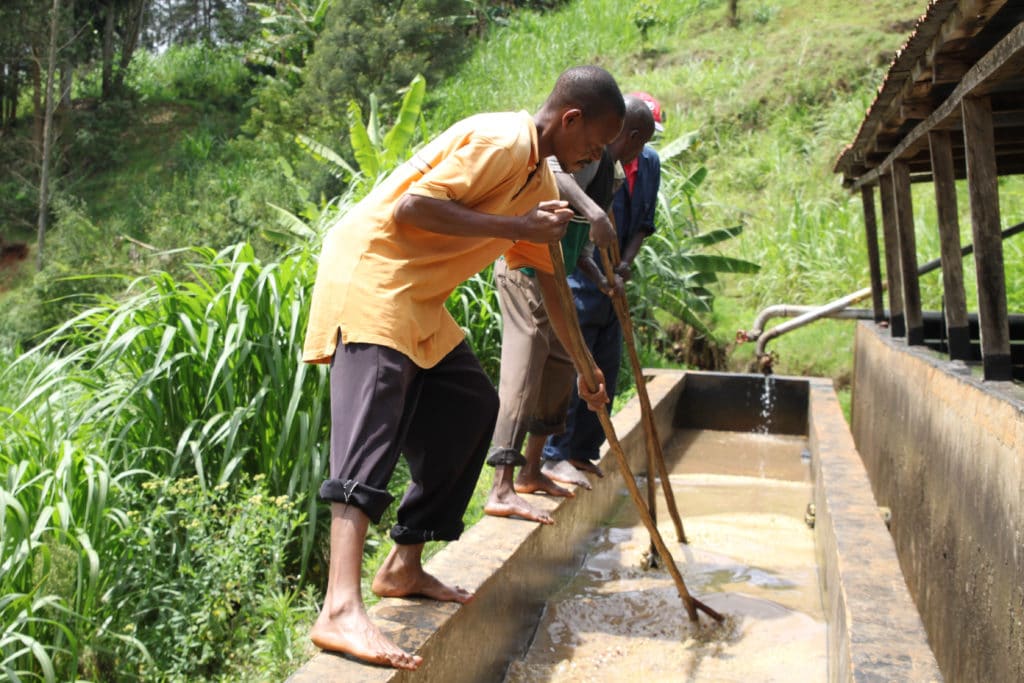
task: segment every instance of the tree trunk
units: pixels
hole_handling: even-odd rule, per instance
[[[138,44],[144,22],[146,2],[145,0],[135,0],[128,6],[124,29],[119,68],[114,76],[114,88],[117,92],[122,89],[126,73]]]
[[[17,119],[17,107],[20,94],[20,65],[16,64],[12,64],[8,75],[9,92],[8,90],[9,102],[7,114],[7,122],[9,127],[13,127],[16,123]]]
[[[43,124],[37,238],[37,269],[42,270],[44,263],[44,248],[45,236],[48,225],[49,193],[50,153],[54,107],[54,85],[57,56],[57,37],[59,25],[60,0],[52,0],[50,31],[46,65],[47,72],[46,77],[45,109]]]
[[[113,0],[109,0],[104,6],[105,15],[102,42],[102,49],[101,92],[102,99],[107,100],[112,96],[113,89],[114,34],[116,13]]]
[[[9,109],[11,98],[12,80],[9,75],[9,72],[13,71],[12,65],[3,62],[0,66],[0,129],[8,129],[12,124],[9,115]]]
[[[41,57],[36,54],[33,47],[33,53],[30,61],[31,77],[33,88],[32,98],[33,108],[33,136],[34,150],[38,159],[42,151],[43,125],[44,117]]]
[[[71,93],[73,81],[74,67],[69,57],[62,61],[60,68],[59,109],[64,115],[71,109]]]
[[[71,107],[71,95],[74,73],[74,59],[73,50],[63,48],[59,64],[60,78],[57,110],[61,117],[66,116]],[[61,12],[68,18],[68,25],[64,27],[64,35],[59,36],[59,41],[67,47],[70,41],[75,41],[74,31],[69,26],[75,14],[75,0],[66,0]],[[63,130],[63,124],[58,128]]]
[[[734,27],[738,26],[738,0],[729,0],[729,22],[730,26]]]

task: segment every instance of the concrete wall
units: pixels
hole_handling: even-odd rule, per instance
[[[924,627],[901,574],[897,554],[874,499],[867,474],[855,447],[830,381],[810,379],[809,439],[816,515],[814,529],[824,604],[829,624],[829,680],[834,682],[889,681],[937,682],[942,680],[937,662],[927,642]]]
[[[892,510],[891,531],[906,581],[922,616],[931,646],[947,681],[1024,681],[1024,389],[1011,383],[982,382],[961,363],[952,363],[922,347],[910,348],[870,322],[857,324],[852,415],[854,440],[869,473],[876,501]]]
[[[549,595],[577,570],[585,539],[615,505],[622,503],[623,481],[605,444],[602,464],[607,476],[592,481],[594,488],[577,499],[534,497],[530,502],[548,511],[557,521],[552,527],[510,519],[485,516],[463,534],[459,541],[446,546],[426,564],[427,570],[447,582],[455,583],[476,594],[468,605],[413,599],[385,598],[368,610],[377,627],[400,646],[425,658],[419,670],[412,672],[369,666],[336,654],[319,652],[287,680],[291,683],[398,683],[408,681],[434,681],[447,683],[500,681],[510,661],[524,650]],[[683,374],[677,371],[653,371],[647,385],[659,437],[665,441],[672,433],[672,421]],[[639,402],[634,399],[612,418],[621,445],[634,473],[645,470],[646,454]]]

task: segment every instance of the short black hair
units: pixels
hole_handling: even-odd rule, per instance
[[[570,106],[579,108],[585,116],[599,118],[607,114],[613,114],[622,119],[625,115],[625,105],[622,94],[617,83],[612,75],[604,69],[595,65],[584,65],[567,69],[559,76],[548,101],[556,107]]]
[[[630,96],[625,96],[625,106],[624,129],[635,129],[648,138],[652,136],[655,130],[655,122],[650,108],[646,102],[638,97]]]

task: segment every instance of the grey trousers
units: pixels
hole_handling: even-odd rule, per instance
[[[403,354],[390,348],[371,344],[340,344],[331,363],[330,382],[332,424],[330,476],[320,487],[320,497],[326,501],[356,505],[376,524],[393,498],[386,488],[401,454],[408,462],[412,480],[401,502],[391,536],[399,544],[414,544],[432,540],[455,540],[463,530],[462,518],[475,487],[492,433],[498,409],[498,395],[465,340],[435,366],[424,370]]]

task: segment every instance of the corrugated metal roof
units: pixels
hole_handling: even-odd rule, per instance
[[[835,164],[835,172],[842,173],[848,185],[882,163],[903,138],[940,106],[955,89],[960,78],[1024,19],[1024,0],[930,0],[904,45],[897,52],[852,142],[843,149]]]

